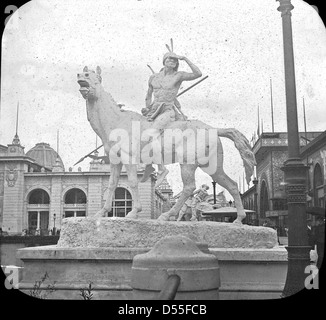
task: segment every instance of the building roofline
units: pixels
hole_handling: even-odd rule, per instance
[[[320,147],[320,145],[324,143],[326,144],[326,130],[323,132],[317,137],[310,142],[305,146],[300,149],[300,155],[303,156],[307,154],[312,149]]]
[[[166,201],[167,199],[160,191],[159,189],[155,189],[155,193],[163,200]]]
[[[1,156],[0,154],[0,161],[22,161],[29,162],[33,164],[41,166],[34,160],[35,159],[29,157],[25,155],[13,156]]]
[[[254,191],[255,191],[255,185],[254,185],[251,187],[243,193],[241,193],[241,197],[246,196],[250,194]]]
[[[252,149],[254,149],[256,145],[261,139],[266,138],[272,137],[272,135],[280,135],[280,134],[284,135],[288,135],[288,132],[284,131],[281,131],[277,132],[265,132],[261,133],[257,139],[252,147]],[[312,140],[313,141],[318,138],[321,134],[322,134],[326,131],[307,131],[307,134],[319,134],[317,137]],[[301,135],[305,134],[305,132],[299,131],[298,134]]]

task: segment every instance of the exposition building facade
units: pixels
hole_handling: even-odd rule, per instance
[[[267,220],[277,227],[282,235],[287,227],[287,205],[286,186],[282,169],[287,158],[287,150],[288,146],[287,133],[281,132],[263,132],[253,144],[253,151],[255,155],[257,163],[256,178],[252,187],[242,194],[242,200],[245,208],[253,210],[257,213],[255,219],[254,224],[261,225]],[[322,132],[315,132],[299,133],[300,141],[300,156],[303,164],[307,166],[307,207],[308,218],[314,220],[317,215],[325,215],[326,179],[326,131]]]
[[[40,235],[47,235],[60,230],[62,218],[91,216],[101,209],[105,202],[108,190],[108,183],[110,175],[110,166],[100,159],[94,158],[90,163],[89,171],[82,172],[80,167],[77,172],[70,168],[66,170],[59,154],[46,143],[38,143],[32,149],[25,153],[17,134],[8,146],[0,145],[0,226],[3,233],[11,235],[24,233]],[[139,191],[142,210],[139,217],[154,219],[169,208],[169,200],[172,196],[172,191],[166,180],[160,188],[155,188],[156,177],[154,173],[146,182],[139,184]],[[124,217],[131,209],[134,196],[129,184],[126,171],[122,170],[121,176],[116,190],[113,202],[113,208],[108,216]],[[144,167],[140,166],[138,172],[139,178],[143,175]]]

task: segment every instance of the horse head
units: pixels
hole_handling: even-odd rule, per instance
[[[97,65],[96,72],[87,68],[89,67],[85,66],[82,73],[78,73],[77,76],[77,81],[80,86],[79,92],[80,91],[84,99],[95,99],[97,96],[97,89],[99,85],[100,85],[102,81],[101,74],[101,68]]]

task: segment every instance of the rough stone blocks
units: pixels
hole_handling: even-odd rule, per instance
[[[222,223],[206,221],[188,222],[164,221],[141,219],[115,218],[83,218],[68,218],[63,220],[61,230],[60,238],[58,242],[58,247],[113,247],[136,248],[152,248],[158,241],[167,236],[183,235],[196,242],[207,243],[209,248],[272,248],[278,245],[276,230],[270,228],[235,224],[231,223]]]

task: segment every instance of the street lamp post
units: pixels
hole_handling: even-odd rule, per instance
[[[258,220],[258,181],[257,177],[254,177],[253,181],[254,187],[254,205],[255,217],[254,221],[255,219],[255,224],[259,225]]]
[[[56,215],[57,214],[53,214],[53,220],[54,224],[53,231],[53,235],[55,235],[56,231],[55,225]]]
[[[276,0],[281,3],[277,10],[281,12],[283,35],[284,59],[285,83],[288,142],[288,158],[284,163],[283,168],[287,193],[288,211],[288,223],[289,227],[288,236],[288,245],[286,248],[288,252],[288,268],[285,286],[281,297],[286,297],[294,294],[300,291],[304,288],[304,282],[306,277],[305,268],[310,264],[307,228],[306,217],[306,176],[307,168],[302,162],[300,158],[300,151],[297,114],[296,91],[292,33],[291,16],[291,10],[294,8],[290,0]]]
[[[213,192],[214,200],[214,204],[216,204],[216,182],[214,181],[212,181],[213,187]]]

